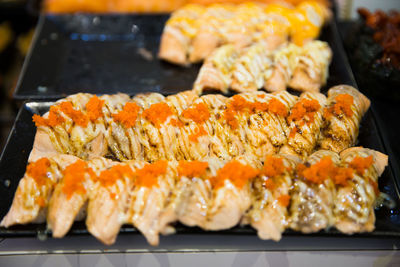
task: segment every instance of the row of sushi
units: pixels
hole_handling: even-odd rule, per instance
[[[261,161],[252,155],[242,155],[226,161],[216,157],[205,158],[200,161],[170,161],[160,160],[152,163],[134,160],[119,163],[99,156],[86,162],[74,156],[62,154],[30,162],[24,176],[20,181],[10,210],[1,222],[0,226],[9,227],[16,224],[37,223],[47,220],[47,225],[54,237],[60,238],[66,235],[75,220],[85,220],[88,231],[103,243],[109,245],[114,243],[122,225],[129,224],[138,229],[151,245],[159,245],[159,234],[174,234],[173,224],[178,221],[188,226],[198,226],[205,230],[215,231],[231,228],[239,224],[249,224],[256,229],[260,238],[279,241],[283,232],[289,228],[308,234],[333,227],[346,234],[373,231],[375,222],[374,207],[379,192],[378,179],[387,164],[388,157],[380,152],[360,147],[351,147],[339,153],[326,150],[318,150],[304,160],[296,156],[283,154],[268,155]]]
[[[220,3],[206,6],[190,4],[183,7],[172,13],[165,26],[161,39],[159,54],[160,58],[176,64],[185,65],[202,61],[221,45],[230,44],[237,48],[242,48],[261,41],[265,43],[268,49],[273,49],[288,41],[300,46],[318,37],[322,26],[331,18],[331,10],[324,4],[317,1],[303,1],[296,6],[281,2],[277,3],[264,4],[255,2],[250,2],[236,5]]]
[[[191,91],[187,91],[165,97],[157,93],[140,94],[131,98],[123,94],[97,96],[88,94],[77,94],[57,101],[43,117],[36,114],[32,117],[38,127],[31,156],[31,160],[58,154],[69,154],[85,159],[102,156],[119,160],[141,160],[152,162],[159,160],[198,160],[214,156],[226,160],[245,154],[251,154],[262,160],[267,155],[279,153],[292,154],[304,158],[317,149],[324,149],[338,152],[355,145],[362,116],[368,109],[370,101],[356,89],[350,86],[340,85],[329,89],[327,97],[321,93],[305,92],[298,97],[285,91],[270,94],[260,91],[244,93],[228,97],[216,94],[198,96]]]

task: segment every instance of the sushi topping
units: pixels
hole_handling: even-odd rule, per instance
[[[272,178],[283,174],[286,168],[284,165],[282,158],[278,158],[273,156],[267,156],[262,170],[261,173],[266,176],[270,178]]]
[[[129,102],[128,101],[123,108],[123,110],[116,114],[112,114],[114,121],[119,122],[124,125],[125,128],[129,128],[133,127],[136,123],[136,122],[140,108],[136,103]]]
[[[99,118],[103,116],[102,108],[104,104],[104,100],[99,99],[96,95],[94,95],[85,106],[89,120],[94,123]]]
[[[189,140],[192,142],[198,143],[199,141],[199,137],[204,136],[208,134],[206,130],[205,130],[203,126],[199,126],[193,134],[189,135]]]
[[[314,120],[315,115],[318,110],[319,110],[321,106],[317,100],[313,99],[314,100],[303,99],[302,100],[296,103],[291,110],[291,112],[288,118],[289,122],[293,121],[295,122],[300,121],[303,123],[311,124]]]
[[[168,162],[164,160],[161,160],[154,163],[150,164],[149,164],[138,170],[137,170],[135,174],[136,178],[135,182],[136,186],[141,187],[146,187],[150,188],[154,186],[158,186],[158,177],[162,175],[166,174],[167,170]]]
[[[48,116],[48,118],[43,118],[42,116],[35,114],[34,114],[32,118],[34,123],[35,123],[36,127],[44,126],[47,127],[54,127],[58,125],[63,123],[65,120],[63,116],[59,114],[59,110],[58,106],[51,106],[50,109]]]
[[[368,169],[373,163],[373,157],[371,156],[365,157],[361,157],[357,156],[351,161],[350,165],[359,175],[363,175],[366,169]]]
[[[209,119],[210,115],[208,108],[207,108],[206,104],[202,103],[197,103],[193,108],[189,108],[183,111],[181,115],[183,118],[190,119],[199,124],[202,123],[203,123]]]
[[[217,175],[211,178],[211,181],[214,188],[219,188],[224,186],[226,180],[228,180],[234,185],[238,188],[242,188],[251,179],[255,177],[259,174],[259,171],[248,165],[244,165],[238,161],[234,160],[224,165],[225,166],[217,171]]]
[[[341,94],[335,97],[335,104],[332,106],[324,110],[324,118],[326,119],[330,119],[333,114],[340,117],[341,116],[352,117],[353,113],[352,107],[354,103],[354,97],[348,94]]]
[[[47,173],[49,166],[50,168],[50,163],[49,159],[45,158],[41,158],[35,162],[30,163],[27,167],[27,175],[33,178],[39,187],[45,185],[48,178]]]
[[[173,112],[171,108],[166,103],[162,102],[160,103],[152,104],[149,109],[144,110],[143,114],[143,118],[149,120],[152,124],[158,128],[160,128],[161,124],[163,124],[168,118],[169,117],[173,115]]]
[[[123,178],[124,177],[132,178],[134,177],[134,173],[130,167],[126,165],[115,165],[109,169],[102,171],[98,177],[98,179],[101,185],[106,187],[109,186],[113,186],[118,180]]]
[[[178,169],[178,173],[180,177],[184,176],[190,178],[196,177],[200,177],[205,174],[206,171],[208,167],[208,163],[207,162],[195,161],[186,161],[183,160],[179,161]]]
[[[78,194],[85,194],[86,190],[84,186],[85,177],[88,167],[87,168],[87,163],[81,160],[77,160],[76,162],[66,167],[63,173],[64,175],[62,191],[67,196],[67,200],[71,198],[73,194],[77,193]]]
[[[89,121],[88,117],[79,110],[75,110],[71,102],[67,101],[68,102],[61,102],[59,106],[61,111],[69,117],[71,118],[74,123],[82,127],[87,127]]]

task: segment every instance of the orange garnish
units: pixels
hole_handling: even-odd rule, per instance
[[[278,99],[272,98],[268,103],[268,111],[276,115],[277,115],[281,116],[286,117],[288,113],[287,107],[280,101]]]
[[[42,158],[34,162],[30,163],[27,167],[26,174],[34,179],[38,186],[40,187],[46,184],[48,178],[47,173],[49,168],[51,164],[48,158]]]
[[[144,110],[143,115],[144,118],[148,120],[155,126],[159,128],[161,124],[165,122],[168,118],[169,116],[173,115],[173,112],[171,108],[166,103],[162,102],[154,104],[152,104],[149,109]]]
[[[329,120],[334,113],[336,116],[340,116],[344,115],[350,118],[353,114],[352,106],[354,102],[353,96],[352,96],[348,94],[341,94],[335,97],[335,101],[336,101],[334,105],[328,108],[325,108],[324,113],[324,118]]]
[[[263,112],[267,112],[269,109],[270,108],[269,103],[261,102],[255,101],[257,102],[252,103],[248,102],[249,103],[249,107],[248,107],[251,111],[252,113]]]
[[[202,176],[206,171],[208,167],[208,163],[207,162],[193,161],[179,161],[178,170],[177,168],[179,176],[184,176],[189,178],[198,177]]]
[[[85,107],[87,112],[87,115],[90,121],[93,122],[94,122],[99,118],[103,116],[102,108],[104,103],[104,100],[100,100],[95,94],[88,102]]]
[[[278,200],[278,202],[281,206],[286,207],[290,204],[290,199],[292,198],[288,195],[282,195],[280,196],[279,196],[277,200]]]
[[[74,123],[82,127],[86,127],[87,126],[89,121],[88,117],[83,114],[80,110],[75,110],[73,107],[72,103],[68,101],[67,101],[59,104],[60,110],[65,114],[72,119]]]
[[[184,125],[180,120],[172,119],[171,118],[170,123],[171,125],[175,127],[183,127]]]
[[[238,127],[238,123],[235,115],[240,113],[249,112],[250,114],[254,114],[258,112],[270,112],[273,114],[281,116],[287,116],[287,109],[285,105],[280,101],[278,99],[272,98],[268,103],[256,101],[254,102],[247,101],[244,97],[239,95],[236,95],[231,98],[231,101],[227,104],[227,108],[225,109],[224,114],[225,119],[230,126],[234,129]]]
[[[314,183],[319,184],[323,183],[324,181],[328,179],[332,179],[336,172],[336,168],[331,158],[327,156],[325,156],[318,162],[314,164],[309,167],[302,168],[299,173],[299,169],[301,165],[299,163],[298,169],[298,173],[307,180]]]
[[[211,182],[214,188],[218,188],[224,186],[225,180],[230,180],[237,188],[241,188],[251,179],[255,177],[259,174],[259,171],[248,165],[244,165],[238,161],[234,160],[224,165],[225,166],[217,171],[217,175],[211,178]]]
[[[284,162],[283,162],[282,158],[278,158],[273,156],[267,156],[265,160],[263,168],[261,172],[264,175],[270,178],[272,178],[283,174],[285,170]]]
[[[64,171],[63,172],[63,185],[62,190],[65,195],[66,193],[67,199],[71,198],[73,194],[77,193],[78,194],[85,194],[86,190],[84,186],[85,176],[85,175],[87,168],[87,163],[81,160],[77,160],[76,162],[66,167]]]
[[[130,128],[134,126],[135,126],[138,114],[140,110],[140,108],[137,104],[132,102],[129,102],[124,105],[123,110],[118,112],[117,114],[112,114],[114,121],[119,122],[124,125],[125,128]]]
[[[32,118],[35,123],[36,127],[42,126],[53,127],[58,126],[56,125],[62,124],[65,120],[63,116],[58,113],[59,109],[58,106],[51,106],[49,112],[48,118],[46,119],[36,114],[34,114]]]
[[[194,134],[189,135],[189,139],[192,143],[193,142],[197,143],[199,140],[197,139],[201,136],[207,135],[208,134],[206,130],[205,130],[203,126],[198,126]]]
[[[318,101],[314,99],[313,100],[303,99],[302,100],[297,102],[293,107],[288,118],[289,121],[304,121],[306,120],[308,125],[314,121],[315,114],[320,108],[321,107]]]
[[[134,177],[134,173],[130,167],[127,165],[119,164],[111,167],[110,169],[102,171],[99,176],[98,179],[102,186],[106,186],[105,187],[114,185],[118,180],[123,178],[125,177],[132,178]]]
[[[373,157],[371,156],[365,157],[367,158],[357,156],[349,163],[350,167],[354,169],[359,175],[363,175],[366,169],[368,169],[373,163]]]
[[[227,108],[228,109],[224,110],[224,116],[227,123],[232,129],[236,129],[238,126],[238,122],[235,116],[236,114],[234,110]]]
[[[160,160],[151,164],[149,164],[140,169],[136,171],[135,175],[136,179],[135,182],[136,186],[141,187],[146,187],[150,188],[154,186],[158,186],[158,178],[160,175],[164,175],[167,171],[168,162],[164,160]]]
[[[334,111],[336,115],[344,114],[345,115],[348,117],[352,116],[353,114],[353,110],[351,109],[354,100],[352,95],[347,94],[342,94],[335,97],[336,102],[334,106]]]
[[[276,187],[276,185],[272,178],[267,178],[264,183],[264,187],[270,190],[274,190]]]
[[[42,196],[40,196],[36,198],[36,203],[41,207],[45,207],[47,202]]]
[[[296,134],[299,130],[295,125],[291,130],[289,134],[289,138],[294,138]]]
[[[181,115],[183,118],[190,119],[197,123],[203,123],[209,119],[210,115],[209,111],[206,104],[202,103],[197,103],[199,104],[196,104],[192,107],[185,110],[181,113]]]
[[[333,178],[334,183],[337,185],[340,185],[345,186],[349,183],[347,181],[353,178],[353,169],[349,168],[337,168],[336,172]]]

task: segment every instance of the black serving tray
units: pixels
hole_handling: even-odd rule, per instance
[[[176,93],[183,90],[191,89],[200,68],[199,63],[186,68],[160,61],[157,57],[161,34],[168,15],[113,15],[73,14],[71,15],[44,15],[40,17],[34,41],[26,61],[15,92],[13,97],[18,100],[32,100],[55,99],[79,92],[106,94],[121,92],[132,95],[142,92],[152,91],[161,93],[165,95]],[[343,52],[337,33],[335,21],[333,19],[323,30],[320,39],[328,42],[332,48],[334,56],[330,69],[328,82],[323,91],[338,83],[355,84],[347,64],[343,64]]]
[[[160,37],[167,15],[99,15],[75,14],[77,15],[41,16],[33,45],[16,90],[14,97],[20,100],[31,99],[36,101],[25,102],[21,108],[4,150],[0,158],[0,194],[2,198],[0,205],[0,219],[6,214],[10,206],[19,181],[24,174],[28,157],[33,144],[35,128],[31,118],[34,113],[42,114],[48,110],[53,100],[78,92],[86,92],[100,94],[122,92],[132,95],[142,92],[153,91],[167,95],[190,89],[197,75],[200,65],[195,65],[185,69],[156,59]],[[389,164],[379,181],[379,189],[388,195],[395,205],[393,209],[383,206],[376,209],[376,229],[373,233],[358,234],[351,237],[400,237],[400,199],[399,194],[400,182],[394,173],[398,167],[389,156]],[[356,85],[338,34],[334,19],[323,30],[320,39],[327,41],[331,45],[334,57],[330,66],[328,84],[322,88],[322,92],[337,84],[345,84]],[[359,138],[359,145],[387,153],[388,143],[383,132],[377,127],[376,115],[373,106],[363,118]],[[0,236],[6,237],[17,236],[40,236],[47,235],[45,224],[30,224],[0,229]],[[190,228],[177,224],[177,234],[238,235],[257,235],[252,228],[239,226],[229,230],[214,232],[205,232],[197,228]],[[315,237],[329,237],[334,238],[349,237],[332,228],[315,234],[305,235],[289,230],[284,233],[285,237],[299,236],[305,239]],[[68,235],[88,235],[84,222],[76,222]],[[139,233],[132,226],[122,226],[121,233]],[[138,49],[144,49],[155,57],[148,61]]]
[[[10,207],[19,181],[24,175],[27,160],[32,147],[36,128],[31,118],[35,114],[42,114],[49,110],[50,105],[54,102],[26,102],[21,108],[18,115],[4,150],[0,158],[0,193],[1,197],[0,208],[0,218],[4,217]],[[374,232],[354,235],[360,237],[400,237],[400,211],[399,182],[395,177],[392,168],[392,162],[390,160],[389,165],[385,170],[379,180],[379,186],[380,190],[389,196],[395,207],[391,209],[384,205],[376,209],[376,228]],[[359,139],[359,145],[380,151],[385,152],[382,142],[382,137],[377,127],[373,110],[369,110],[364,117],[361,125]],[[40,236],[49,234],[46,230],[46,224],[29,224],[16,226],[6,229],[0,227],[0,237],[27,236]],[[255,230],[250,227],[242,227],[238,226],[229,230],[214,232],[205,232],[198,228],[191,228],[176,224],[177,234],[202,234],[206,233],[210,235],[256,235]],[[71,227],[70,235],[84,235],[88,234],[84,222],[77,222]],[[346,237],[334,229],[328,229],[315,234],[301,236],[308,237],[319,236]],[[127,225],[122,227],[121,233],[139,233],[136,229],[131,226]],[[302,234],[289,230],[284,233],[284,236],[298,236]]]
[[[200,65],[194,65],[188,69],[158,60],[157,55],[161,32],[168,15],[99,15],[75,14],[73,15],[42,15],[39,21],[35,38],[30,52],[24,65],[21,77],[13,97],[18,100],[31,99],[53,99],[79,92],[87,92],[100,94],[122,92],[132,95],[141,92],[150,91],[159,92],[163,94],[172,94],[186,89],[190,89],[197,75]]]

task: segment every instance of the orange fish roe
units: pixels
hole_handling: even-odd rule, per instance
[[[243,97],[240,95],[234,95],[231,99],[227,106],[232,109],[238,112],[242,112],[246,110],[251,110],[252,108],[252,103],[248,101]]]
[[[151,164],[149,164],[145,166],[141,169],[137,170],[135,174],[136,179],[135,182],[136,186],[141,187],[146,187],[150,188],[154,186],[158,186],[158,178],[160,175],[164,175],[167,171],[168,162],[164,160],[160,160]]]
[[[49,168],[51,163],[50,163],[49,159],[45,158],[42,158],[38,160],[29,164],[26,171],[27,175],[34,179],[38,186],[40,187],[46,184],[48,178],[47,175],[48,168]]]
[[[189,178],[198,177],[204,175],[208,167],[208,163],[207,162],[193,161],[187,161],[181,160],[180,162],[179,160],[178,168],[177,168],[179,176],[184,176]]]
[[[119,122],[124,125],[125,128],[129,128],[133,127],[136,123],[137,117],[140,110],[140,108],[137,104],[132,102],[129,102],[124,105],[123,110],[117,113],[112,115],[115,122]]]
[[[313,99],[314,100],[302,99],[303,100],[299,101],[294,105],[288,118],[289,121],[294,121],[307,120],[308,125],[314,121],[315,114],[320,108],[321,107],[318,101]]]
[[[325,109],[324,107],[323,114],[323,118],[326,120],[332,119],[330,118],[333,116],[332,109],[333,111],[333,107],[326,107]]]
[[[232,129],[236,129],[238,126],[238,122],[236,117],[234,116],[238,113],[240,113],[246,111],[250,111],[254,108],[253,107],[252,103],[248,101],[243,97],[239,95],[234,95],[231,99],[231,101],[227,104],[227,108],[224,111],[224,116],[227,123]]]
[[[272,178],[267,178],[264,182],[264,187],[270,190],[274,190],[276,188],[276,184],[273,180]]]
[[[255,177],[259,174],[259,171],[248,165],[243,164],[238,161],[234,160],[224,165],[225,166],[217,171],[217,175],[211,178],[211,182],[214,188],[219,188],[224,186],[225,180],[230,180],[237,188],[241,188],[251,179]]]
[[[102,105],[104,104],[104,100],[100,100],[97,96],[93,96],[88,102],[85,107],[87,111],[87,116],[79,110],[74,110],[72,103],[68,101],[62,102],[55,106],[51,106],[49,113],[48,118],[44,118],[36,114],[34,114],[32,118],[35,123],[36,127],[42,126],[53,127],[61,124],[65,122],[65,118],[59,113],[60,111],[72,119],[74,123],[82,127],[87,127],[89,120],[94,122],[103,115],[102,110]]]
[[[249,110],[250,108],[252,113],[263,112],[267,112],[269,109],[269,103],[261,102],[255,101],[257,102],[251,103],[249,101]]]
[[[303,171],[307,168],[306,165],[305,165],[301,163],[297,165],[296,168],[296,175],[297,177],[301,177]]]
[[[238,127],[237,117],[236,119],[235,115],[239,113],[250,112],[248,113],[253,114],[259,112],[270,112],[273,114],[286,117],[288,113],[286,106],[282,102],[277,99],[273,98],[267,103],[258,101],[252,102],[248,101],[243,97],[239,95],[236,95],[231,98],[231,101],[227,104],[227,108],[225,109],[224,114],[225,119],[230,126],[234,129]]]
[[[345,186],[347,185],[347,181],[353,178],[353,169],[349,168],[337,168],[336,172],[333,178],[333,180],[336,185],[340,185]]]
[[[99,118],[103,116],[102,108],[104,103],[104,100],[100,100],[96,95],[89,100],[85,107],[87,112],[87,115],[90,121],[93,122],[94,122]]]
[[[149,109],[144,110],[143,115],[144,118],[148,120],[155,126],[159,128],[161,124],[165,122],[168,118],[169,116],[173,115],[172,109],[166,103],[162,102],[154,104],[152,104]]]
[[[38,114],[34,114],[32,117],[32,121],[34,122],[36,127],[44,126],[48,126],[47,120],[39,115]]]
[[[291,197],[288,195],[282,195],[277,198],[279,204],[284,207],[288,207],[289,206]]]
[[[224,110],[224,116],[227,123],[232,129],[236,129],[238,126],[238,122],[235,116],[236,114],[234,110],[228,108]]]
[[[291,130],[289,134],[289,138],[294,138],[296,134],[299,130],[295,125]]]
[[[206,104],[202,103],[197,103],[199,104],[194,105],[194,107],[184,110],[181,114],[181,116],[187,119],[190,119],[197,123],[203,123],[209,119],[210,115],[209,111]]]
[[[298,170],[298,174],[303,177],[307,180],[314,183],[319,184],[323,183],[324,181],[328,179],[333,178],[336,172],[336,168],[331,158],[327,156],[325,157],[324,157],[318,162],[314,164],[309,167],[304,166],[303,164],[299,164],[297,170]]]
[[[319,184],[323,183],[327,179],[331,179],[337,185],[346,186],[349,180],[353,178],[354,169],[350,168],[342,167],[336,167],[330,157],[324,157],[318,162],[308,167],[300,163],[297,167],[297,173],[301,176],[310,181],[314,183]]]
[[[203,126],[198,126],[196,132],[190,135],[189,134],[189,139],[192,143],[193,142],[197,143],[199,140],[197,139],[201,136],[207,135],[208,134],[206,130],[205,130]]]
[[[98,177],[97,175],[92,168],[88,167],[86,169],[86,173],[88,174],[90,179],[93,181],[97,181]]]
[[[175,127],[183,127],[184,125],[180,120],[172,119],[171,118],[170,123],[171,125]]]
[[[40,196],[36,198],[36,203],[41,207],[45,207],[47,202],[42,196]]]
[[[109,169],[102,171],[99,176],[98,179],[102,186],[106,187],[111,186],[113,186],[117,181],[118,180],[123,178],[126,176],[129,178],[133,178],[135,174],[134,173],[131,168],[127,165],[122,164],[118,164],[113,166]]]
[[[335,97],[335,104],[328,108],[324,108],[324,113],[323,115],[325,119],[330,119],[333,115],[340,116],[344,115],[350,118],[353,114],[352,106],[354,103],[354,97],[348,94],[341,94]]]
[[[87,116],[86,116],[79,110],[75,110],[71,102],[67,101],[68,102],[63,102],[59,104],[60,110],[65,114],[72,119],[74,123],[82,127],[86,127],[87,126],[89,121]]]
[[[335,97],[336,102],[334,106],[334,111],[336,115],[344,114],[344,115],[349,117],[353,115],[353,111],[351,108],[353,104],[354,100],[353,96],[352,96],[348,94],[342,94]]]
[[[263,99],[267,96],[265,94],[262,94],[258,95],[258,97]]]
[[[85,175],[87,168],[87,163],[81,160],[77,160],[76,162],[66,167],[63,173],[64,178],[63,179],[63,185],[62,190],[65,195],[66,193],[67,199],[71,198],[73,194],[77,193],[78,194],[85,194],[86,190],[83,184],[85,180]]]
[[[263,168],[261,172],[261,174],[262,174],[270,178],[272,178],[283,174],[286,168],[285,169],[284,163],[282,158],[278,158],[270,155],[266,157]]]
[[[48,118],[46,119],[36,114],[34,114],[32,118],[35,123],[36,127],[42,126],[53,127],[58,126],[56,125],[62,124],[65,120],[63,116],[58,113],[59,109],[57,106],[51,106],[50,109],[48,116]]]
[[[287,107],[280,101],[278,99],[272,98],[268,103],[268,111],[276,115],[277,115],[281,116],[286,117],[288,113]]]
[[[366,158],[358,156],[357,156],[349,163],[350,167],[354,169],[359,175],[363,175],[366,169],[368,169],[373,163],[373,157],[371,156],[366,157]]]

